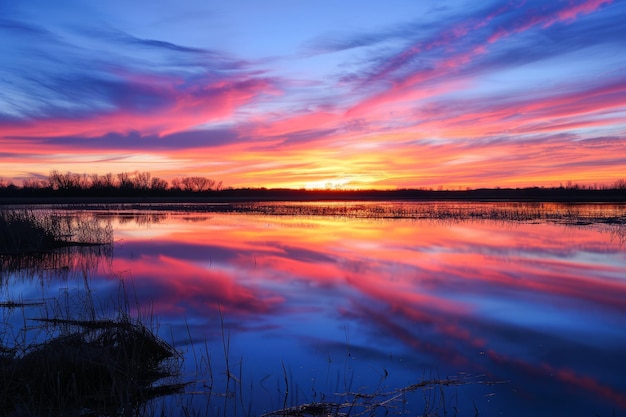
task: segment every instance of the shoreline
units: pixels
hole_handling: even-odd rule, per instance
[[[0,205],[81,204],[199,203],[214,204],[256,202],[275,202],[388,201],[407,201],[424,202],[431,201],[506,202],[583,203],[626,203],[626,189],[616,188],[612,189],[534,188],[507,188],[464,190],[427,190],[413,189],[391,190],[312,190],[290,189],[229,189],[200,192],[190,192],[170,191],[155,192],[148,190],[108,190],[102,193],[92,189],[64,191],[46,189],[36,190],[16,190],[11,193],[0,193]]]

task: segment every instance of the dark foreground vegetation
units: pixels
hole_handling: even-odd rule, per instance
[[[0,256],[18,256],[39,253],[50,252],[63,247],[101,245],[112,242],[112,231],[109,227],[103,226],[93,219],[85,219],[44,212],[36,214],[28,210],[0,210]]]
[[[131,416],[143,415],[143,406],[153,398],[181,391],[185,385],[178,383],[154,384],[159,380],[176,376],[178,369],[177,364],[178,354],[172,347],[157,337],[141,323],[124,316],[116,320],[95,320],[87,321],[48,319],[38,320],[50,330],[50,326],[72,328],[42,343],[28,346],[0,346],[0,409],[3,416],[68,416],[91,415]]]
[[[97,319],[92,302],[81,303],[84,311],[75,312],[77,318],[50,316],[45,307],[47,300],[29,301],[8,299],[0,301],[0,312],[4,320],[0,327],[0,416],[127,416],[144,415],[145,405],[153,398],[181,391],[185,384],[167,382],[177,377],[181,355],[140,321],[131,318],[126,310],[118,310],[116,319]],[[27,282],[35,277],[43,278],[43,271],[48,279],[57,271],[61,279],[75,264],[73,258],[78,257],[83,261],[78,266],[87,278],[91,268],[97,267],[94,260],[109,253],[112,242],[112,229],[92,218],[84,218],[51,212],[33,212],[26,210],[0,210],[0,286],[11,286],[17,276]],[[16,330],[10,321],[13,311],[22,309],[24,328]],[[41,317],[27,317],[23,309],[41,307]]]
[[[199,176],[175,178],[168,182],[147,172],[139,172],[98,175],[92,174],[61,173],[53,170],[48,177],[25,179],[21,187],[0,179],[0,204],[31,203],[54,203],[70,201],[169,201],[182,202],[188,201],[211,202],[254,201],[327,201],[350,200],[354,201],[417,200],[520,201],[571,202],[626,202],[626,180],[621,179],[610,185],[581,186],[570,182],[558,187],[490,188],[457,190],[431,189],[361,190],[338,190],[334,189],[318,190],[250,188],[225,188],[222,182]]]

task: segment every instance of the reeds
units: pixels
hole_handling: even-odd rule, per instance
[[[113,248],[113,233],[111,223],[93,216],[44,211],[18,210],[0,210],[0,285],[5,284],[8,277],[22,277],[26,279],[37,277],[43,278],[47,276],[65,276],[73,270],[82,270],[84,275],[91,274],[101,259],[111,259]]]
[[[46,219],[34,216],[32,212],[23,210],[2,210],[0,213],[0,254],[19,254],[36,252],[55,247],[60,237],[55,233],[59,224],[52,219]]]
[[[77,415],[120,416],[144,415],[146,405],[154,398],[181,391],[186,385],[177,381],[182,356],[140,320],[130,318],[128,305],[121,304],[115,319],[98,320],[91,302],[80,303],[83,309],[89,309],[88,320],[76,320],[84,311],[75,312],[71,316],[61,313],[50,315],[45,301],[18,301],[10,300],[0,303],[0,310],[5,318],[0,329],[0,416],[72,416]],[[111,256],[112,227],[91,216],[79,216],[75,214],[22,210],[2,210],[0,214],[0,279],[7,273],[14,279],[22,276],[35,277],[45,271],[55,275],[64,276],[72,270],[81,269],[86,280],[101,257]],[[10,311],[22,308],[24,321],[15,331],[9,320]],[[23,309],[42,304],[45,312],[41,318],[27,319]],[[35,333],[36,337],[27,337],[27,333]],[[87,287],[87,298],[91,294]]]
[[[292,202],[237,203],[219,207],[220,211],[282,216],[323,216],[341,218],[368,219],[406,219],[451,220],[455,221],[468,220],[487,220],[513,222],[545,222],[581,225],[594,223],[617,224],[626,224],[626,206],[615,204],[575,204],[520,202],[433,202]]]
[[[23,255],[35,253],[48,252],[60,247],[94,245],[111,244],[113,235],[111,226],[102,223],[94,217],[80,216],[43,211],[4,209],[0,211],[0,255]]]

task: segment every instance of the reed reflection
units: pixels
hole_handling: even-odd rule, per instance
[[[4,209],[0,211],[0,232],[3,238],[0,247],[0,295],[5,303],[14,303],[16,299],[20,299],[32,297],[42,299],[50,296],[49,290],[76,278],[81,281],[90,279],[97,274],[105,272],[113,257],[113,232],[109,219],[100,219],[88,213],[76,213],[46,210]]]

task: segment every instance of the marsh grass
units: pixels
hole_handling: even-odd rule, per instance
[[[390,220],[399,219],[448,221],[491,221],[514,222],[539,222],[556,223],[579,226],[593,224],[626,225],[626,203],[555,203],[545,202],[485,201],[317,201],[307,202],[276,201],[274,202],[235,202],[215,204],[195,203],[170,203],[100,204],[57,206],[61,209],[90,211],[100,215],[115,216],[120,223],[131,221],[141,224],[157,223],[167,218],[168,213],[223,213],[252,214],[273,216],[328,217],[343,219]],[[197,216],[188,218],[198,220]]]
[[[343,218],[370,219],[415,219],[444,220],[488,220],[514,222],[548,222],[579,225],[595,223],[616,224],[626,224],[626,204],[575,204],[553,203],[505,202],[380,202],[320,202],[302,203],[282,202],[270,203],[240,203],[218,208],[225,211],[283,216],[323,216]]]
[[[172,346],[157,336],[152,327],[153,321],[130,317],[127,295],[123,296],[114,318],[98,319],[87,280],[103,257],[111,256],[112,227],[93,217],[43,211],[1,210],[0,215],[0,275],[2,285],[9,286],[19,278],[30,280],[35,277],[67,278],[69,274],[82,273],[86,289],[80,300],[74,300],[79,307],[78,311],[61,306],[58,300],[7,300],[0,303],[4,323],[0,330],[0,416],[112,415],[121,416],[144,415],[146,406],[152,399],[181,391],[185,384],[176,381],[182,357]],[[15,311],[22,309],[22,325],[10,318]],[[28,318],[33,307],[39,307],[40,315],[36,318]]]
[[[49,211],[35,211],[24,209],[20,210],[14,209],[2,209],[0,213],[0,255],[23,255],[47,252],[63,247],[72,246],[86,246],[107,244],[112,242],[112,229],[110,225],[104,224],[94,217],[76,216]]]
[[[30,253],[44,250],[48,250],[57,246],[60,240],[58,229],[58,223],[54,220],[34,216],[30,211],[2,210],[0,213],[0,254],[19,254]]]
[[[466,373],[443,377],[436,373],[416,373],[416,383],[397,387],[392,386],[393,377],[386,369],[379,373],[379,380],[368,386],[355,386],[359,371],[352,365],[350,346],[346,346],[345,364],[341,360],[329,362],[325,384],[323,373],[312,379],[309,387],[303,381],[302,376],[283,361],[273,371],[260,379],[246,372],[244,358],[233,360],[231,349],[230,332],[220,309],[222,352],[212,351],[218,355],[212,355],[207,343],[192,353],[196,364],[196,375],[188,384],[189,389],[180,395],[186,397],[180,408],[165,415],[241,417],[372,417],[395,416],[427,417],[479,416],[479,408],[474,401],[459,400],[459,394],[465,385],[485,385],[486,396],[494,395],[491,386],[503,384],[508,381],[488,381],[485,375],[472,376]],[[193,350],[192,333],[188,332],[191,349]]]
[[[22,210],[6,209],[0,211],[0,284],[4,284],[7,279],[19,277],[26,279],[49,276],[57,278],[68,275],[71,271],[81,270],[84,275],[89,275],[102,259],[111,259],[113,250],[113,232],[110,223],[90,215],[76,215],[68,212],[64,213],[44,210]]]

